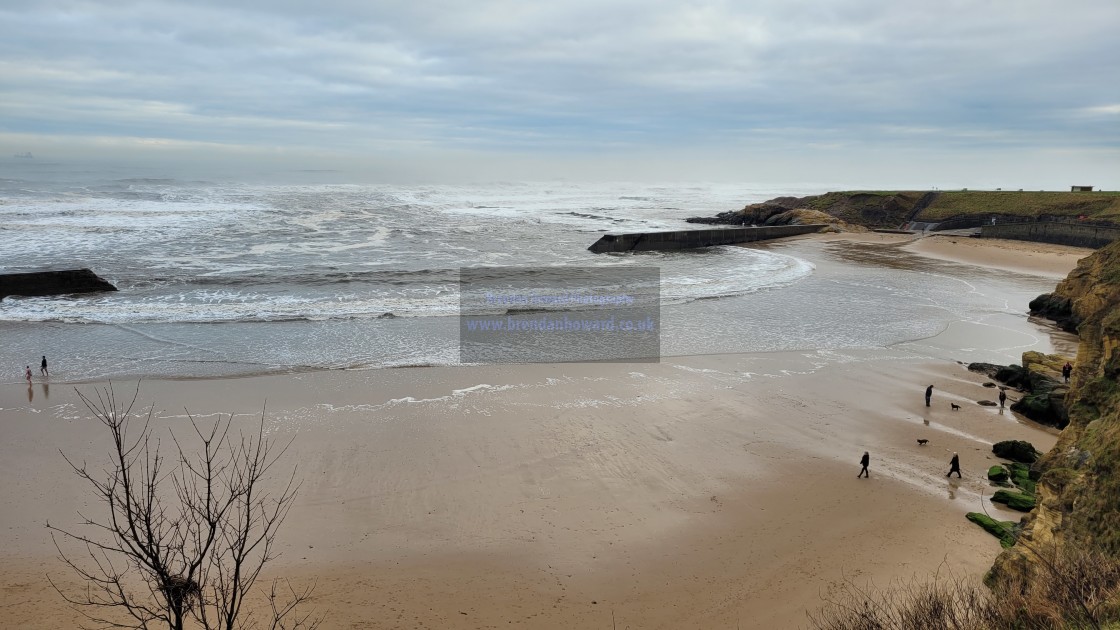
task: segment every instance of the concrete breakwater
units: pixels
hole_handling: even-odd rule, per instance
[[[639,233],[605,234],[587,249],[595,253],[678,250],[772,239],[818,232],[827,224],[812,224],[763,227],[731,228],[722,228]]]
[[[10,295],[27,296],[40,296],[107,291],[117,291],[116,287],[99,277],[88,269],[49,271],[24,273],[0,274],[0,300]]]

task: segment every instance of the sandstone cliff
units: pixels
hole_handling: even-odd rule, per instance
[[[1111,555],[1120,555],[1120,385],[1117,380],[1120,375],[1120,240],[1082,260],[1049,297],[1050,302],[1068,303],[1070,313],[1076,322],[1080,343],[1067,400],[1069,423],[1055,447],[1036,464],[1041,474],[1037,490],[1038,507],[1025,518],[1020,543],[1002,553],[993,569],[993,578],[1010,577],[1030,568],[1030,554],[1023,548],[1052,542],[1097,548]]]

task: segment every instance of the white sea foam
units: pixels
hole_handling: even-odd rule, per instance
[[[954,319],[1006,313],[1007,301],[987,305],[986,284],[927,269],[904,278],[896,271],[861,268],[858,272],[817,274],[810,257],[791,256],[778,249],[720,247],[684,252],[595,255],[585,249],[604,232],[694,228],[684,217],[713,214],[782,194],[805,194],[821,191],[728,186],[546,183],[445,186],[255,185],[113,178],[96,174],[79,183],[66,178],[0,182],[0,271],[20,271],[64,267],[89,267],[122,289],[118,293],[42,298],[9,298],[0,303],[0,325],[12,330],[0,355],[13,364],[48,347],[68,348],[73,379],[142,374],[230,374],[253,371],[458,364],[459,268],[481,266],[659,268],[663,355],[883,346],[936,334]],[[563,358],[562,348],[549,347],[540,360]]]

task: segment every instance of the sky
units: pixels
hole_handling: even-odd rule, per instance
[[[26,151],[43,160],[105,159],[150,164],[333,170],[372,180],[537,179],[562,178],[843,183],[887,187],[983,187],[1068,189],[1073,183],[1120,189],[1120,1],[804,0],[682,1],[656,0],[190,0],[0,0],[0,161]]]

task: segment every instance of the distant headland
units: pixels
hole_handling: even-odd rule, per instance
[[[977,236],[1048,242],[1086,247],[1100,247],[1120,237],[1120,192],[1086,191],[959,191],[849,191],[802,197],[779,197],[735,211],[724,212],[712,217],[694,217],[687,220],[692,223],[708,224],[769,226],[827,222],[876,229],[919,231],[972,230]]]

